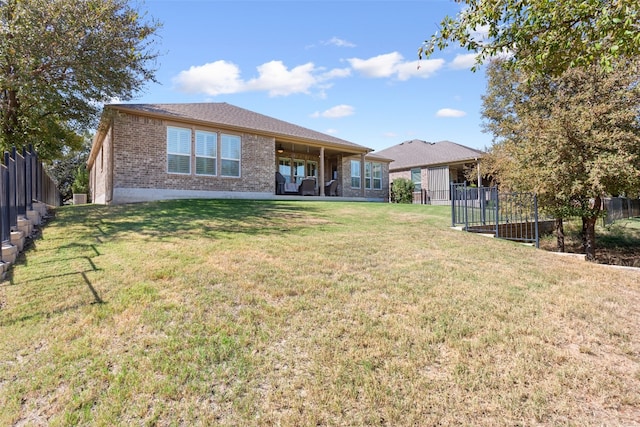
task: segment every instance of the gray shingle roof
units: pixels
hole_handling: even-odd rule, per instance
[[[228,126],[256,133],[262,133],[277,137],[285,137],[323,144],[327,144],[336,147],[354,149],[358,152],[373,151],[364,146],[277,119],[223,102],[221,103],[187,103],[165,104],[112,104],[107,106],[119,110],[133,110],[141,113],[183,120],[196,121],[223,126]]]
[[[472,161],[483,156],[482,151],[467,147],[450,141],[428,142],[422,140],[414,139],[396,145],[376,152],[376,154],[395,160],[390,165],[390,170],[406,169],[416,167],[457,163],[468,161]]]

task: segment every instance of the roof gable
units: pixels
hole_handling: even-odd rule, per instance
[[[416,167],[421,167],[433,165],[459,163],[467,161],[473,161],[483,156],[482,151],[467,147],[450,141],[430,142],[416,139],[407,141],[377,152],[377,154],[394,160],[390,165],[390,170],[404,169]]]
[[[121,111],[172,119],[179,121],[195,121],[210,124],[235,128],[255,133],[265,134],[276,137],[297,139],[312,143],[353,150],[357,152],[368,152],[373,150],[364,146],[290,123],[223,102],[221,103],[188,103],[166,104],[111,104],[106,107]]]

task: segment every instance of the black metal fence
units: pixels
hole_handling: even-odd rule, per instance
[[[469,187],[465,184],[451,184],[451,214],[453,227],[461,226],[468,231],[494,234],[496,237],[510,240],[533,243],[539,248],[539,239],[541,232],[541,220],[539,216],[536,195],[531,193],[500,193],[497,187]],[[551,219],[545,218],[545,230],[553,225]]]
[[[421,190],[413,192],[413,204],[438,205],[448,205],[450,202],[450,189],[442,190],[433,190],[421,189]]]
[[[640,199],[633,199],[621,197],[604,198],[604,209],[607,213],[604,217],[604,224],[607,225],[613,224],[617,220],[627,219],[636,217],[640,217]]]
[[[5,152],[3,162],[0,166],[0,236],[3,244],[11,240],[11,232],[17,228],[19,217],[26,216],[28,211],[32,211],[34,202],[40,202],[50,206],[60,206],[60,194],[55,183],[46,172],[36,153],[32,147],[24,148],[21,153],[14,147],[11,152]]]

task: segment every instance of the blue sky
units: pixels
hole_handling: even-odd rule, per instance
[[[451,0],[391,1],[344,0],[338,1],[300,0],[294,1],[192,0],[146,0],[137,7],[162,23],[158,39],[157,84],[149,83],[142,94],[131,102],[140,103],[225,102],[328,134],[378,150],[412,139],[432,141],[448,140],[479,149],[491,146],[491,135],[482,132],[480,112],[482,95],[487,87],[484,70],[472,72],[473,58],[467,51],[453,47],[434,54],[432,58],[418,62],[417,51],[423,41],[433,33],[443,16],[456,14],[460,7]]]

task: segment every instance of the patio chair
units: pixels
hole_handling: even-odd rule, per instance
[[[315,179],[311,178],[306,178],[301,180],[301,182],[298,190],[300,195],[305,196],[315,196],[316,190],[315,191],[316,183]]]
[[[284,177],[280,172],[276,172],[275,174],[276,188],[276,195],[283,195],[285,192],[285,187],[286,180]]]
[[[336,192],[337,186],[337,180],[333,179],[335,180],[330,180],[325,186],[325,196],[337,196]]]

